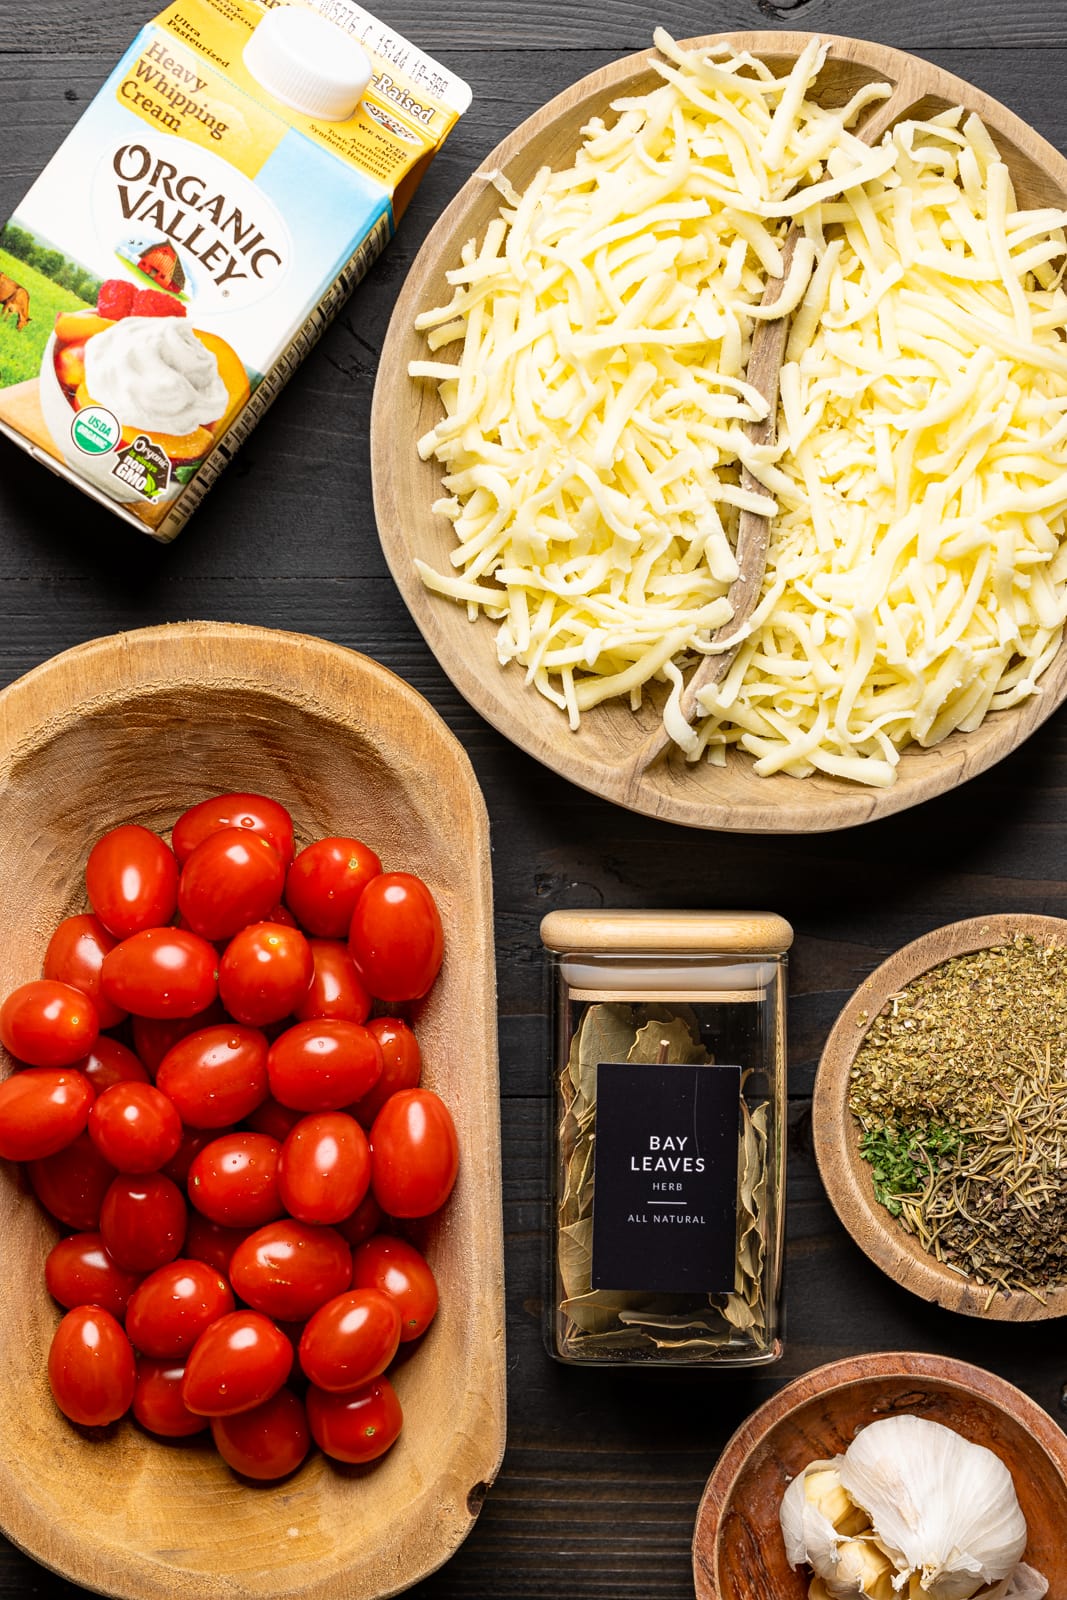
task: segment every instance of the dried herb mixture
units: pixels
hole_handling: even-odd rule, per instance
[[[876,1197],[928,1253],[991,1291],[1024,1290],[1043,1300],[1047,1290],[1067,1283],[1067,950],[1020,935],[1013,942],[952,958],[920,976],[890,1000],[872,1024],[852,1067],[849,1105],[861,1126],[861,1153],[872,1165]]]

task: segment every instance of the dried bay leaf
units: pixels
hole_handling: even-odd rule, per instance
[[[633,1063],[654,1064],[660,1059],[661,1046],[667,1045],[665,1060],[682,1063],[703,1062],[707,1061],[707,1052],[680,1017],[668,1021],[652,1020],[640,1028],[625,1060]]]

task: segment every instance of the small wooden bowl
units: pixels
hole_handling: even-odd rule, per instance
[[[943,1424],[999,1455],[1011,1472],[1029,1536],[1023,1559],[1048,1579],[1050,1598],[1067,1594],[1067,1437],[1045,1412],[1018,1389],[984,1370],[953,1359],[914,1353],[885,1353],[849,1358],[818,1368],[789,1384],[756,1411],[731,1439],[710,1478],[698,1510],[692,1547],[696,1600],[806,1600],[811,1572],[788,1567],[778,1513],[788,1483],[811,1461],[842,1453],[863,1426],[889,1414],[911,1413]]]
[[[822,1180],[839,1218],[860,1248],[893,1280],[929,1302],[973,1316],[1015,1322],[1032,1321],[1067,1315],[1067,1286],[1051,1291],[1043,1303],[1025,1292],[997,1293],[990,1302],[989,1292],[938,1261],[907,1233],[875,1198],[870,1164],[861,1158],[859,1125],[848,1106],[851,1067],[867,1031],[888,1000],[920,975],[951,957],[1010,942],[1019,933],[1056,945],[1067,945],[1067,920],[1031,914],[1002,914],[968,919],[932,931],[894,953],[862,983],[840,1013],[824,1048],[817,1073],[813,1101],[813,1132],[815,1151]]]
[[[188,623],[100,639],[57,656],[0,694],[0,994],[37,975],[49,933],[59,918],[85,908],[83,872],[87,851],[100,832],[129,819],[166,833],[185,806],[227,789],[268,793],[292,810],[299,847],[320,835],[356,834],[392,865],[423,875],[439,900],[447,939],[445,966],[426,1001],[407,1010],[422,1044],[425,1082],[443,1094],[457,1122],[462,1154],[460,1178],[445,1211],[427,1225],[424,1243],[440,1283],[441,1309],[421,1348],[394,1371],[406,1422],[396,1446],[371,1469],[342,1468],[314,1453],[293,1477],[256,1487],[236,1478],[202,1438],[167,1444],[127,1420],[91,1433],[69,1425],[52,1402],[45,1369],[49,1342],[60,1313],[43,1286],[42,1265],[58,1231],[38,1206],[18,1168],[0,1162],[0,1222],[7,1272],[0,1308],[0,1521],[7,1536],[37,1561],[79,1584],[123,1600],[266,1600],[299,1594],[302,1600],[365,1600],[395,1594],[441,1565],[469,1532],[503,1453],[505,1418],[499,1120],[490,864],[485,806],[464,752],[423,698],[384,668],[346,649],[295,634],[211,623]]]
[[[481,237],[502,202],[486,173],[500,170],[521,192],[541,166],[562,167],[572,160],[583,126],[621,97],[646,93],[662,81],[649,64],[657,52],[648,50],[621,59],[581,80],[529,118],[489,154],[430,231],[398,297],[379,364],[372,411],[372,460],[376,517],[387,562],[418,627],[455,686],[490,724],[528,753],[576,785],[635,811],[699,828],[758,833],[803,833],[838,829],[894,813],[955,787],[1007,755],[1054,711],[1067,693],[1067,651],[1062,650],[1041,678],[1042,693],[1009,710],[992,713],[973,734],[955,733],[930,750],[913,746],[902,754],[895,785],[881,791],[819,774],[800,780],[781,774],[759,778],[748,756],[730,750],[725,767],[686,762],[679,753],[645,768],[637,758],[662,721],[658,710],[667,686],[650,685],[647,703],[636,717],[626,701],[609,701],[583,714],[579,731],[571,733],[565,716],[525,681],[522,667],[497,663],[495,625],[482,616],[470,623],[466,607],[426,590],[415,569],[416,558],[445,573],[455,543],[450,523],[430,508],[442,494],[440,465],[419,459],[415,444],[443,415],[434,384],[408,377],[409,362],[428,356],[425,340],[413,327],[418,313],[450,299],[445,273],[458,265],[464,242]],[[894,86],[891,115],[928,114],[960,104],[980,114],[1008,163],[1021,206],[1067,206],[1067,160],[1013,113],[971,85],[910,54],[855,39],[821,35],[831,47],[819,86],[826,103],[841,104],[864,82],[885,80]],[[692,49],[723,40],[787,71],[811,35],[770,31],[719,35],[684,42]]]

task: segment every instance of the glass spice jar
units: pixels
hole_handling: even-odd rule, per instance
[[[786,1083],[785,1017],[786,953],[794,937],[787,921],[771,913],[563,910],[545,916],[540,932],[556,977],[554,1208],[545,1331],[549,1352],[568,1364],[748,1367],[776,1361],[782,1354],[781,1303],[784,1214]]]

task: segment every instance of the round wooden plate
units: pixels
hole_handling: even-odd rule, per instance
[[[125,1600],[374,1600],[406,1588],[440,1565],[468,1534],[502,1457],[505,1426],[503,1285],[496,1021],[488,828],[484,803],[464,751],[423,698],[387,670],[354,652],[302,635],[214,623],[187,623],[102,638],[53,658],[0,693],[0,994],[37,975],[49,933],[61,916],[85,909],[83,868],[92,841],[106,829],[132,819],[166,834],[184,807],[227,789],[269,793],[292,810],[299,848],[316,836],[353,834],[366,840],[387,863],[423,875],[439,899],[447,940],[445,963],[428,998],[408,1011],[424,1052],[424,1081],[442,1093],[457,1121],[462,1154],[460,1178],[445,1211],[424,1225],[423,1243],[440,1282],[441,1310],[420,1348],[394,1370],[406,1423],[396,1446],[371,1469],[336,1467],[315,1453],[292,1478],[260,1487],[237,1479],[205,1440],[154,1440],[129,1418],[105,1430],[77,1430],[58,1413],[47,1386],[46,1357],[59,1312],[45,1290],[41,1267],[58,1231],[38,1206],[20,1169],[0,1162],[0,1227],[7,1273],[0,1309],[0,1522],[10,1539],[38,1561],[80,1585]]]
[[[1046,719],[1067,694],[1067,652],[1061,651],[1042,679],[1042,692],[1010,710],[993,713],[974,734],[954,734],[933,749],[904,752],[893,788],[875,790],[827,777],[755,776],[748,757],[731,751],[725,768],[688,763],[677,754],[641,772],[632,763],[660,721],[651,699],[636,717],[620,700],[584,713],[579,731],[572,733],[563,714],[525,683],[522,667],[500,668],[495,654],[495,626],[485,618],[470,623],[464,606],[428,592],[414,570],[415,557],[447,572],[454,542],[450,523],[430,510],[441,494],[439,464],[420,460],[415,444],[442,415],[434,384],[408,377],[409,362],[427,357],[427,346],[413,328],[417,313],[448,301],[445,271],[459,264],[462,244],[481,235],[500,206],[500,195],[482,174],[499,169],[521,191],[540,167],[569,164],[585,123],[620,96],[644,93],[660,81],[649,64],[653,51],[622,59],[583,79],[521,125],[493,151],[448,207],[425,241],[400,294],[383,348],[372,408],[372,458],[375,510],[384,553],[406,603],[442,667],[465,698],[502,734],[578,786],[639,812],[700,828],[764,833],[825,831],[857,824],[907,808],[957,785],[1004,757]],[[825,100],[841,104],[865,81],[889,81],[895,96],[878,115],[928,114],[961,103],[980,114],[1003,152],[1022,205],[1067,205],[1067,160],[1010,111],[966,82],[901,51],[851,39],[826,36],[832,48],[820,81]],[[761,32],[713,36],[786,69],[811,36],[803,33]],[[692,48],[713,42],[706,38],[686,42]]]
[[[1047,944],[1067,945],[1067,920],[1033,914],[1001,914],[968,919],[934,930],[896,952],[862,983],[838,1016],[820,1059],[813,1099],[813,1138],[820,1175],[838,1216],[861,1250],[896,1282],[926,1300],[953,1311],[996,1320],[1026,1322],[1067,1315],[1067,1286],[1051,1291],[1044,1302],[1025,1292],[997,1293],[990,1302],[989,1292],[928,1255],[875,1198],[870,1164],[859,1155],[859,1125],[848,1108],[851,1065],[872,1023],[889,999],[925,971],[953,957],[1008,942],[1017,935],[1028,935]]]
[[[1029,1536],[1023,1559],[1048,1579],[1050,1599],[1067,1593],[1067,1548],[1061,1532],[1067,1523],[1067,1438],[1044,1410],[1013,1386],[980,1368],[950,1358],[916,1353],[883,1353],[848,1358],[813,1370],[779,1391],[747,1420],[730,1441],[708,1481],[697,1515],[692,1548],[696,1600],[806,1600],[811,1573],[789,1568],[780,1529],[779,1508],[788,1483],[813,1460],[829,1458],[845,1450],[862,1427],[888,1414],[911,1413],[942,1424],[997,1453],[1012,1473]]]

